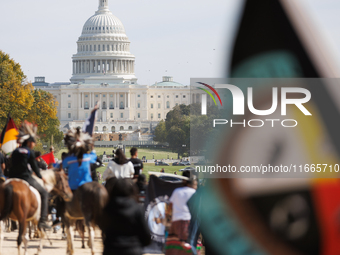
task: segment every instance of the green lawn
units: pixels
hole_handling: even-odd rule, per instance
[[[177,153],[174,153],[165,149],[153,149],[139,148],[138,151],[138,156],[140,159],[144,156],[146,156],[147,161],[148,160],[152,159],[154,154],[154,159],[167,159],[169,154],[169,158],[177,159]],[[149,176],[148,171],[155,172],[160,172],[160,171],[163,167],[165,171],[165,173],[169,173],[173,174],[176,171],[179,175],[183,174],[177,170],[187,167],[185,166],[171,166],[171,162],[169,166],[157,166],[156,167],[154,163],[144,163],[144,167],[143,172],[147,177],[149,180]],[[102,155],[105,150],[106,154],[112,154],[113,147],[109,148],[104,148],[96,147],[95,150],[98,156]],[[56,158],[61,159],[61,156],[62,152],[67,152],[67,148],[65,148],[61,150],[55,155]],[[102,173],[106,170],[107,163],[104,163],[106,167],[101,167],[96,170],[100,172],[101,173]],[[126,147],[126,154],[127,158],[130,158],[130,147]]]
[[[157,160],[163,159],[167,159],[169,154],[169,158],[177,159],[177,153],[174,153],[166,149],[153,149],[139,148],[138,151],[138,157],[141,159],[145,155],[147,160],[153,159],[153,155],[154,155],[154,159],[159,159]],[[113,147],[108,148],[96,147],[95,150],[98,156],[103,154],[105,150],[107,155],[108,154],[112,154]],[[62,152],[67,152],[67,148],[65,148],[61,150],[55,155],[57,159],[61,159],[61,156]],[[130,159],[130,147],[126,147],[126,157]]]
[[[166,174],[167,173],[174,174],[175,170],[176,171],[178,175],[182,175],[182,172],[179,172],[179,169],[182,169],[188,166],[155,166],[154,163],[144,163],[143,174],[145,174],[147,178],[147,180],[149,179],[149,175],[148,173],[149,171],[154,172],[160,172],[160,171],[163,167]],[[104,163],[105,165],[105,167],[101,167],[96,170],[98,171],[103,174],[103,173],[105,170],[108,163]]]

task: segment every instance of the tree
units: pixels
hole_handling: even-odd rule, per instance
[[[38,89],[31,91],[31,93],[34,99],[32,108],[28,112],[26,118],[28,121],[35,122],[39,128],[39,132],[44,133],[48,129],[49,125],[54,126],[60,124],[56,115],[57,113],[56,103],[54,99],[53,95],[45,91]]]
[[[165,141],[166,143],[167,137],[166,126],[164,120],[161,120],[158,124],[155,129],[155,135],[154,140],[160,142],[164,143]]]
[[[194,154],[199,154],[205,148],[204,143],[209,140],[210,141],[220,138],[214,136],[213,127],[212,128],[213,119],[217,119],[221,118],[221,111],[215,106],[208,106],[207,111],[207,115],[201,115],[201,104],[196,104],[186,105],[182,105],[176,106],[170,111],[167,114],[165,122],[161,121],[156,128],[155,133],[155,141],[166,141],[169,145],[172,151],[179,153],[181,155],[189,151]]]
[[[27,116],[28,110],[30,110],[33,104],[34,99],[31,93],[33,89],[32,84],[25,82],[26,77],[23,73],[19,64],[10,59],[9,55],[4,53],[0,50],[0,126],[3,127],[6,122],[8,113],[10,113],[17,125]]]
[[[43,141],[49,140],[52,135],[54,136],[54,141],[59,142],[63,139],[63,133],[58,130],[59,125],[59,121],[57,117],[57,112],[56,103],[52,94],[41,90],[35,90],[31,83],[28,83],[20,65],[10,58],[8,54],[0,51],[0,130],[5,124],[9,113],[18,126],[24,119],[35,123],[38,125],[38,133]]]
[[[174,126],[172,127],[171,127],[167,135],[167,140],[169,144],[169,146],[172,150],[172,151],[182,154],[184,149],[183,145],[186,145],[186,134],[180,127]]]

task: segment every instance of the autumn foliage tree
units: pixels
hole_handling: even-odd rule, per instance
[[[3,128],[6,122],[9,113],[18,126],[24,119],[35,123],[38,125],[39,134],[42,140],[49,139],[53,134],[56,142],[62,141],[63,134],[58,130],[59,122],[57,115],[57,101],[56,103],[52,94],[41,90],[35,90],[31,83],[26,81],[26,77],[21,69],[21,66],[12,59],[11,59],[9,55],[1,51],[0,52],[0,130]]]

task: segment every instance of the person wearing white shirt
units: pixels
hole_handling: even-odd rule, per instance
[[[123,149],[117,149],[115,159],[112,161],[110,161],[106,169],[103,174],[103,179],[105,180],[109,179],[113,177],[120,178],[133,178],[134,172],[134,167],[132,163],[133,162],[128,161],[125,156],[122,150]]]
[[[193,185],[195,181],[191,179],[183,181],[183,187],[178,188],[174,190],[169,200],[170,201],[169,210],[172,215],[171,225],[169,233],[169,237],[174,236],[178,238],[181,243],[182,248],[186,250],[191,249],[191,246],[187,243],[188,235],[188,227],[191,219],[191,215],[187,203],[191,197],[196,191]],[[182,176],[190,177],[190,171],[184,171]],[[165,254],[171,254],[170,250]]]

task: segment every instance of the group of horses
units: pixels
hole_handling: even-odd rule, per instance
[[[69,187],[67,177],[63,170],[46,170],[40,172],[44,179],[45,183],[40,178],[35,178],[41,185],[45,187],[48,192],[61,197],[64,201],[65,207],[63,214],[62,220],[66,229],[67,239],[67,247],[66,254],[70,255],[74,254],[73,235],[73,227],[77,221],[84,222],[89,234],[88,245],[91,250],[92,255],[94,254],[94,229],[97,225],[101,229],[103,229],[103,223],[102,218],[105,207],[109,199],[107,191],[104,186],[96,182],[90,182],[85,184],[80,187],[73,193]],[[2,220],[10,219],[18,222],[18,228],[19,232],[17,240],[18,255],[21,255],[21,244],[24,243],[24,254],[27,255],[27,244],[28,240],[26,238],[27,224],[31,223],[36,227],[40,218],[41,202],[40,196],[37,190],[30,186],[26,181],[19,179],[9,179],[0,184],[0,255],[1,253],[3,236],[2,233]],[[42,241],[46,236],[44,229],[38,229],[40,232],[40,242],[38,250],[38,255],[43,247]],[[84,230],[84,225],[81,225]]]

